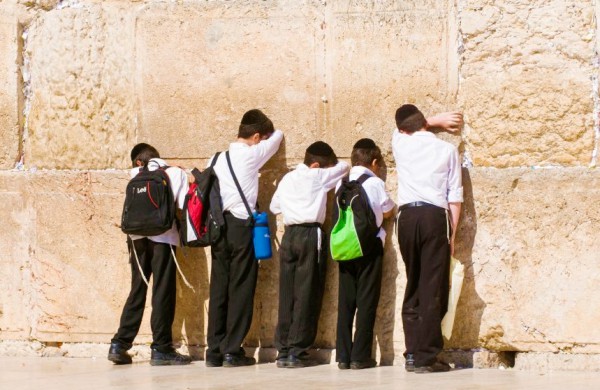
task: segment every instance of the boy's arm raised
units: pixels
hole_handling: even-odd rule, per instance
[[[343,161],[339,161],[335,166],[328,168],[322,169],[322,183],[326,191],[328,191],[334,188],[339,180],[340,180],[349,172],[350,168],[349,164]]]
[[[463,123],[463,114],[459,112],[444,112],[427,118],[427,129],[441,129],[446,130],[450,132],[457,132],[462,127]]]
[[[279,130],[275,130],[268,139],[260,141],[259,143],[253,146],[258,159],[258,166],[259,168],[263,166],[277,151],[283,139],[283,132]]]

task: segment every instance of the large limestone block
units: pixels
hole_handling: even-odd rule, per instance
[[[30,255],[35,251],[34,246],[35,237],[34,232],[34,221],[36,213],[29,199],[22,196],[22,192],[26,184],[25,174],[13,172],[2,172],[0,176],[0,203],[4,206],[0,207],[0,219],[2,223],[0,230],[0,279],[3,285],[3,291],[0,295],[0,339],[10,340],[25,339],[30,335],[31,321],[29,308],[33,296],[30,283],[31,278]]]
[[[594,3],[590,0],[580,2],[547,0],[537,3],[534,8],[530,2],[517,0],[483,1],[461,0],[459,4],[459,16],[463,43],[461,65],[460,106],[464,109],[467,124],[465,136],[475,165],[503,167],[550,165],[588,165],[591,161],[594,144],[593,78],[597,76],[592,60],[594,49],[593,37]]]
[[[16,16],[14,15],[12,6],[6,4],[0,4],[0,169],[8,169],[14,167],[16,161],[19,159],[20,145],[18,101],[17,95],[19,86],[18,81],[18,69],[17,65],[18,53],[18,21]]]
[[[597,271],[600,246],[598,231],[600,216],[597,205],[600,200],[600,174],[596,170],[581,169],[506,169],[472,169],[467,178],[465,212],[458,235],[457,257],[465,262],[465,282],[457,316],[456,332],[448,346],[463,348],[483,347],[496,351],[536,351],[597,353],[600,334],[598,327],[598,304],[594,298],[600,286],[600,276]]]
[[[243,113],[252,108],[261,108],[286,135],[287,157],[303,156],[304,148],[318,136],[321,127],[318,114],[319,101],[318,81],[322,71],[318,62],[323,46],[319,6],[290,1],[282,2],[237,2],[233,7],[226,1],[182,5],[148,4],[137,12],[136,60],[140,94],[140,129],[137,140],[156,144],[165,157],[193,158],[207,157],[224,148],[237,137],[237,130]]]
[[[74,169],[122,167],[128,166],[128,154],[134,139],[136,124],[134,81],[134,23],[124,4],[112,3],[79,3],[77,7],[57,9],[40,14],[28,28],[25,55],[29,65],[31,96],[25,152],[27,165],[47,168]]]
[[[122,192],[127,182],[127,175],[123,172],[85,172],[73,173],[65,172],[39,171],[30,177],[26,195],[36,211],[35,226],[35,251],[31,258],[32,287],[36,298],[32,303],[34,316],[33,337],[45,341],[76,342],[89,341],[96,342],[108,340],[117,327],[121,308],[127,296],[130,276],[125,237],[118,227],[123,198]],[[147,334],[147,326],[142,332]]]
[[[342,1],[334,2],[332,15],[327,28],[329,36],[326,57],[329,71],[327,97],[327,126],[326,141],[332,144],[338,155],[349,156],[354,142],[363,137],[372,138],[381,144],[384,154],[390,152],[391,132],[395,127],[394,117],[395,111],[401,104],[409,102],[416,104],[429,114],[451,107],[455,100],[449,92],[448,81],[450,77],[449,62],[451,39],[447,37],[450,14],[447,2],[433,1],[374,2],[370,1]]]

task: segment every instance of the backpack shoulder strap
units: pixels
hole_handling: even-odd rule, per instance
[[[229,151],[225,151],[227,152],[225,153],[228,165],[230,172],[238,191],[246,209],[248,213],[250,222],[253,223],[253,216],[250,207],[238,181],[232,166],[230,158]]]
[[[372,177],[372,176],[365,173],[366,174],[362,174],[356,181],[362,186],[366,180]]]

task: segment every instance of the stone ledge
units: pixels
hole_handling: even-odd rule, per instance
[[[441,359],[449,363],[456,369],[464,369],[468,368],[487,369],[491,368],[539,371],[600,371],[600,354],[537,353],[503,352],[497,352],[485,350],[446,350],[441,354]],[[109,343],[43,343],[39,341],[18,341],[6,340],[0,342],[0,356],[15,357],[59,357],[105,359],[109,347]],[[261,363],[273,363],[277,354],[276,348],[245,347],[247,354],[254,356]],[[322,364],[336,364],[335,349],[322,348],[310,350],[310,354]],[[150,351],[149,344],[136,344],[129,352],[132,356],[134,362],[143,362],[150,359]],[[196,360],[204,360],[205,345],[191,346],[182,345],[178,350],[183,353],[189,354]],[[404,360],[400,358],[395,360],[394,365],[400,366],[404,364]]]

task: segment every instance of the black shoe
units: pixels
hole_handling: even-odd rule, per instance
[[[443,372],[447,372],[450,370],[450,366],[446,363],[439,361],[435,361],[434,363],[428,366],[416,367],[414,368],[414,372],[417,373],[426,373]]]
[[[127,352],[127,348],[122,345],[123,344],[117,343],[111,343],[109,350],[108,356],[108,360],[112,362],[117,365],[130,364],[132,363],[132,358]]]
[[[211,360],[207,359],[205,361],[205,366],[208,367],[222,367],[223,365],[223,360],[219,360],[215,359]]]
[[[361,369],[374,368],[377,364],[376,360],[370,359],[366,361],[352,361],[350,364],[350,368],[354,370]]]
[[[306,352],[297,356],[293,355],[289,355],[287,361],[286,368],[298,368],[309,367],[317,365],[317,362],[310,358],[310,357]]]
[[[256,364],[256,360],[252,357],[246,357],[245,355],[225,354],[223,362],[223,367],[233,367],[248,366]]]
[[[410,353],[407,353],[405,360],[405,370],[408,372],[414,372],[415,370],[415,366],[414,355]]]
[[[152,349],[151,353],[151,357],[150,364],[154,366],[173,365],[185,365],[190,364],[192,360],[189,356],[181,354],[174,350],[166,352],[161,352],[157,350]]]
[[[350,369],[350,364],[347,362],[338,362],[338,368],[341,370],[346,370]]]
[[[286,354],[279,353],[276,359],[276,366],[279,368],[283,368],[287,367],[287,363],[288,355]]]

